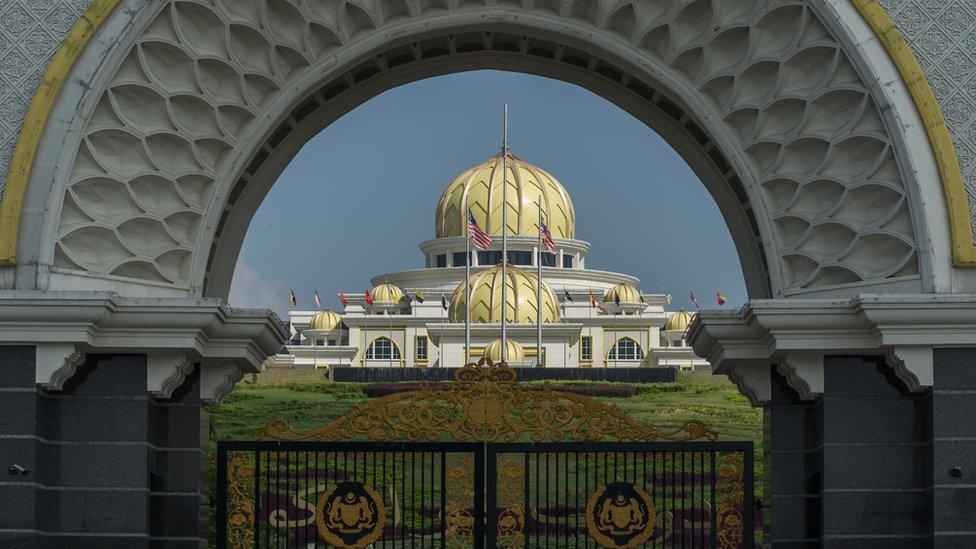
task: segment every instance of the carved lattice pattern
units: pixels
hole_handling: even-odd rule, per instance
[[[447,10],[480,9],[475,5],[437,2],[305,0],[215,1],[171,0],[138,39],[101,98],[79,148],[65,195],[54,261],[56,267],[185,286],[193,279],[194,254],[210,248],[201,227],[205,212],[222,210],[228,198],[216,183],[238,176],[224,173],[229,158],[257,117],[265,116],[280,91],[310,70],[325,70],[339,48],[408,19],[422,19]],[[772,222],[774,248],[781,262],[786,290],[881,280],[918,274],[916,242],[904,185],[893,155],[891,140],[867,88],[840,46],[805,2],[744,0],[652,0],[630,3],[577,0],[570,2],[538,1],[505,9],[531,11],[585,25],[627,44],[646,64],[671,76],[701,96],[761,185],[757,191]],[[572,63],[565,49],[518,36],[515,47],[524,53]],[[445,37],[442,55],[491,44],[482,32]],[[612,80],[628,81],[617,67],[584,61],[584,65]],[[371,70],[346,78],[350,86],[387,68],[390,57],[384,57]]]

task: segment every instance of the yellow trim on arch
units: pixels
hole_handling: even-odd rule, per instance
[[[922,118],[939,168],[948,208],[954,264],[958,267],[976,267],[976,245],[973,241],[973,224],[962,173],[952,137],[946,125],[943,113],[917,59],[900,32],[877,0],[850,0],[878,37],[902,76]],[[74,64],[97,30],[121,0],[93,0],[92,4],[75,24],[51,61],[27,113],[15,150],[0,207],[0,265],[16,265],[17,242],[24,195],[38,145],[54,103]]]
[[[952,241],[953,261],[956,267],[976,267],[976,244],[973,240],[973,223],[962,172],[953,140],[933,90],[912,50],[900,31],[877,0],[850,0],[878,37],[894,63],[913,98],[926,130],[940,173],[947,204]]]
[[[72,28],[57,50],[48,67],[26,114],[13,156],[0,208],[0,265],[16,265],[17,241],[24,197],[38,145],[55,101],[78,58],[97,30],[117,6],[121,0],[95,0]]]

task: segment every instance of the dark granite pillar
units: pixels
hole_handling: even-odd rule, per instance
[[[824,391],[821,401],[823,420],[823,441],[822,532],[824,545],[828,547],[898,548],[931,546],[931,493],[928,488],[930,426],[928,396],[907,394],[882,359],[877,357],[826,357],[824,361]]]
[[[198,401],[198,377],[195,373],[173,396],[173,401],[155,402],[148,395],[146,387],[147,361],[144,355],[89,355],[61,392],[51,393],[35,388],[35,351],[33,346],[0,346],[0,474],[4,474],[0,487],[0,547],[115,548],[162,547],[199,547],[206,531],[200,519],[201,498],[207,487],[199,472],[205,460],[201,448],[201,408]],[[7,472],[15,463],[24,467],[25,474]]]
[[[35,385],[35,350],[33,346],[1,346],[0,351],[0,502],[17,502],[17,505],[3,505],[3,510],[0,514],[0,546],[12,548],[35,547],[38,518],[36,510],[43,497],[43,492],[38,485],[37,473],[39,461],[44,462],[44,455],[38,456],[39,451],[44,451],[36,433],[37,399]],[[25,467],[25,474],[9,473],[9,468],[15,464]]]
[[[820,489],[821,483],[821,411],[819,402],[804,402],[772,367],[771,400],[764,410],[765,434],[765,463],[767,494],[764,504],[768,506],[764,515],[769,517],[769,528],[766,534],[767,542],[778,548],[799,548],[820,546],[821,507]]]
[[[936,349],[934,356],[934,387],[931,395],[933,432],[932,447],[934,456],[932,474],[935,546],[942,548],[976,548],[976,349]]]
[[[205,535],[209,526],[209,499],[206,473],[207,467],[206,443],[209,439],[206,414],[199,401],[199,368],[197,368],[174,393],[169,400],[153,401],[150,409],[153,420],[154,450],[150,470],[150,531],[153,548],[195,548],[207,540]]]

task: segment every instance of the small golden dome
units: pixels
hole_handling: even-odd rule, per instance
[[[501,323],[502,268],[500,264],[475,274],[469,280],[472,295],[470,315],[472,323]],[[506,302],[506,321],[513,323],[536,323],[538,307],[536,293],[538,280],[535,275],[509,265],[506,270],[507,278]],[[553,323],[559,320],[559,302],[550,287],[543,280],[542,285],[542,323]],[[464,322],[466,301],[465,283],[461,282],[456,289],[452,297],[449,312],[450,322]]]
[[[508,177],[502,178],[502,157],[499,153],[487,161],[466,171],[457,177],[443,192],[435,212],[435,234],[437,238],[463,236],[467,234],[467,209],[471,210],[478,225],[490,235],[500,235],[502,225],[503,179],[508,182],[508,235],[537,237],[539,233],[537,203],[541,197],[544,220],[554,238],[575,238],[575,216],[573,204],[565,188],[549,173],[510,154],[508,158]]]
[[[694,319],[695,315],[683,310],[681,310],[670,315],[666,321],[663,329],[666,331],[685,331]]]
[[[397,304],[404,296],[403,291],[398,287],[389,283],[381,283],[373,288],[371,293],[374,303],[383,304]]]
[[[309,329],[314,330],[328,331],[336,328],[340,324],[341,319],[340,315],[330,310],[326,309],[318,313],[311,319]]]
[[[506,362],[524,362],[525,358],[524,348],[518,342],[511,339],[506,339]],[[501,339],[495,339],[488,344],[485,348],[482,357],[490,359],[494,364],[502,360],[501,352],[502,348],[502,343]]]
[[[615,295],[618,296],[621,303],[641,303],[641,293],[633,285],[625,283],[620,283],[606,291],[603,296],[602,301],[605,303],[615,303],[616,301]]]

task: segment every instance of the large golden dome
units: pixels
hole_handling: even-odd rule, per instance
[[[508,216],[508,235],[538,237],[538,202],[541,196],[544,220],[554,238],[575,238],[575,213],[570,197],[564,187],[549,173],[514,156],[509,153],[507,182]],[[467,228],[466,209],[470,208],[479,226],[490,235],[501,235],[503,194],[502,157],[499,153],[487,161],[466,171],[459,176],[444,190],[437,207],[435,218],[435,234],[437,238],[465,236]]]
[[[681,310],[670,315],[666,321],[664,327],[664,331],[685,331],[694,319],[694,314]]]
[[[471,276],[470,281],[472,300],[471,313],[471,323],[501,323],[502,268],[500,264],[491,268]],[[536,323],[538,307],[536,296],[537,280],[535,275],[509,265],[507,266],[507,300],[506,320],[512,323]],[[542,323],[553,323],[559,321],[559,306],[557,298],[549,286],[543,280],[542,285]],[[450,322],[464,322],[466,298],[465,285],[462,281],[452,296],[449,312]]]

